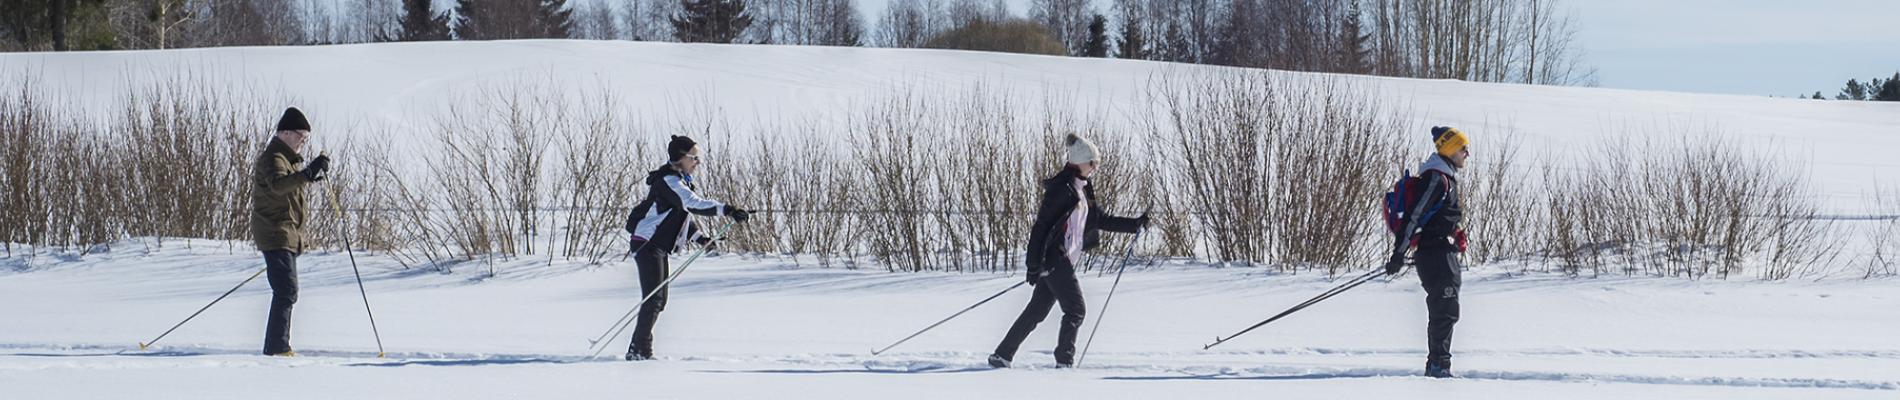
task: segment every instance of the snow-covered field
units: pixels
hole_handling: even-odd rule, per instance
[[[1113,276],[1083,279],[1093,318],[1107,318],[1080,369],[1053,369],[1054,322],[1047,322],[1029,340],[1015,370],[990,370],[982,361],[1030,294],[1020,289],[879,357],[869,352],[1013,283],[1020,277],[980,274],[908,274],[795,267],[784,261],[721,255],[694,267],[679,280],[658,330],[658,361],[630,363],[611,358],[589,359],[588,342],[638,298],[630,263],[593,267],[526,259],[498,266],[501,275],[486,279],[473,267],[450,274],[401,269],[384,257],[359,255],[389,357],[379,359],[344,253],[317,253],[301,259],[303,286],[293,331],[300,358],[258,356],[269,290],[258,280],[145,352],[136,347],[261,267],[254,253],[213,241],[169,242],[157,250],[129,240],[112,253],[76,259],[42,256],[28,273],[21,258],[8,259],[0,276],[0,383],[9,398],[620,398],[1676,398],[1894,398],[1900,391],[1900,293],[1892,280],[1785,283],[1697,282],[1669,279],[1565,279],[1482,268],[1470,271],[1456,344],[1459,381],[1418,377],[1423,356],[1423,293],[1411,276],[1371,284],[1207,352],[1199,347],[1333,285],[1317,276],[1276,276],[1253,269],[1215,269],[1170,263],[1130,270],[1105,317],[1099,309]],[[624,352],[624,335],[607,353]]]
[[[136,348],[262,266],[246,243],[142,239],[117,242],[107,254],[0,257],[0,398],[734,398],[910,399],[915,398],[1784,398],[1900,398],[1900,281],[1888,279],[1770,282],[1627,278],[1575,279],[1515,272],[1514,266],[1479,266],[1467,273],[1456,343],[1458,380],[1422,379],[1424,295],[1411,275],[1371,284],[1209,351],[1201,346],[1335,285],[1321,276],[1280,276],[1253,268],[1217,269],[1177,261],[1129,271],[1106,316],[1099,311],[1112,277],[1084,278],[1093,321],[1106,318],[1081,369],[1053,369],[1054,317],[1026,342],[1016,370],[989,370],[982,362],[1030,294],[1020,289],[879,357],[868,353],[1021,279],[1016,275],[891,273],[793,266],[788,260],[719,256],[700,263],[677,282],[658,330],[658,361],[637,363],[588,358],[587,344],[638,298],[631,262],[592,267],[538,258],[506,261],[488,278],[485,265],[461,264],[453,274],[403,269],[386,256],[358,254],[389,357],[378,358],[346,255],[320,252],[300,259],[303,289],[295,316],[296,359],[258,357],[269,290],[260,278],[146,352]],[[1063,93],[1077,108],[1125,110],[1154,75],[1200,66],[942,51],[566,41],[521,41],[0,55],[0,71],[28,73],[78,107],[109,107],[132,81],[189,70],[216,79],[262,85],[294,97],[323,135],[420,136],[439,104],[472,94],[466,88],[542,77],[612,89],[634,109],[666,109],[703,100],[741,121],[848,107],[877,99],[895,87],[960,88],[980,83]],[[1884,104],[1375,78],[1358,79],[1414,107],[1417,125],[1514,126],[1532,153],[1584,149],[1601,135],[1657,124],[1707,125],[1805,158],[1833,216],[1881,213],[1873,188],[1900,172],[1890,150],[1900,146],[1900,107]],[[343,128],[367,121],[397,132],[353,132]],[[1469,128],[1482,155],[1485,130]],[[624,335],[607,353],[624,350]]]

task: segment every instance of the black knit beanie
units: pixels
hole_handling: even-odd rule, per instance
[[[285,131],[300,130],[307,131],[311,130],[311,126],[301,111],[296,108],[292,107],[287,109],[276,126],[276,131]]]

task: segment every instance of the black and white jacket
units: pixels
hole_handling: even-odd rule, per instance
[[[666,164],[650,173],[645,181],[649,189],[646,197],[630,211],[626,228],[635,241],[646,241],[646,246],[669,253],[673,252],[699,237],[700,233],[689,217],[688,213],[706,216],[723,216],[730,213],[730,207],[718,201],[705,198],[697,194],[691,177]]]
[[[1082,177],[1079,170],[1071,167],[1042,182],[1043,196],[1037,215],[1031,227],[1025,264],[1032,275],[1048,272],[1047,268],[1073,268],[1074,254],[1095,248],[1099,243],[1099,230],[1127,233],[1135,233],[1139,227],[1138,219],[1112,216],[1105,213],[1094,200],[1093,187],[1088,185],[1088,178]],[[1072,226],[1071,221],[1080,221],[1082,226]],[[1061,260],[1051,260],[1059,256]]]

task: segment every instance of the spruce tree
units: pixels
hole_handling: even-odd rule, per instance
[[[1088,38],[1085,42],[1083,48],[1083,56],[1087,57],[1104,58],[1108,57],[1109,38],[1107,37],[1106,17],[1100,14],[1094,14],[1088,28]]]
[[[753,20],[743,0],[681,0],[683,12],[671,20],[676,38],[681,42],[694,43],[731,43],[750,26]]]
[[[1850,79],[1845,85],[1840,94],[1837,98],[1843,100],[1866,100],[1867,91],[1863,85],[1855,79]]]
[[[399,37],[399,41],[438,41],[450,39],[449,34],[449,16],[445,13],[438,14],[434,11],[431,0],[404,0],[404,9],[405,13],[401,21],[402,32]]]
[[[1891,78],[1886,80],[1878,85],[1878,92],[1872,96],[1873,100],[1882,101],[1900,101],[1900,72],[1898,72]]]

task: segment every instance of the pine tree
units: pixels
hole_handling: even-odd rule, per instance
[[[742,0],[681,0],[683,12],[671,20],[676,38],[682,42],[693,43],[731,43],[752,24],[753,18],[747,11],[747,4]]]
[[[401,22],[402,31],[399,37],[399,41],[434,41],[449,40],[449,18],[446,13],[440,14],[434,12],[431,0],[404,0],[404,8],[405,14]]]
[[[1867,100],[1867,88],[1855,79],[1850,79],[1845,85],[1840,94],[1837,98],[1843,100]]]
[[[1873,100],[1880,101],[1900,101],[1900,72],[1898,72],[1892,77],[1877,85],[1879,89],[1877,93],[1872,96]]]
[[[572,24],[565,0],[457,0],[455,37],[465,40],[489,40],[567,38]]]
[[[8,38],[21,47],[34,47],[49,45],[53,51],[65,51],[73,49],[72,38],[75,30],[75,24],[85,24],[91,21],[78,21],[87,17],[102,19],[105,13],[98,12],[106,7],[103,0],[0,0],[0,38]],[[96,46],[81,45],[78,49],[89,50]]]
[[[1083,48],[1083,56],[1087,57],[1102,58],[1108,57],[1109,38],[1107,37],[1106,17],[1100,14],[1094,14],[1088,28],[1088,38],[1085,42]]]
[[[571,17],[572,12],[566,5],[567,0],[540,0],[533,21],[540,38],[570,38],[573,24]]]
[[[1367,73],[1371,50],[1369,44],[1372,34],[1364,32],[1361,17],[1361,13],[1357,2],[1352,2],[1342,17],[1343,22],[1340,28],[1340,37],[1341,50],[1336,68],[1337,72],[1357,74]]]

